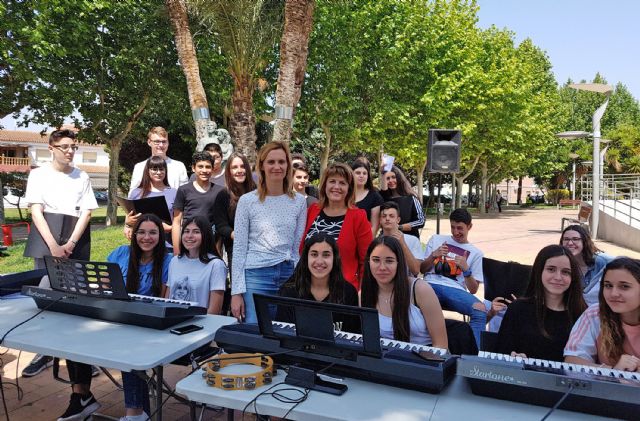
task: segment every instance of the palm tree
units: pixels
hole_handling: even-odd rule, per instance
[[[229,131],[237,149],[248,157],[251,163],[255,163],[257,138],[255,130],[256,119],[253,107],[253,95],[260,74],[266,67],[265,55],[273,48],[282,28],[282,0],[187,0],[190,9],[212,33],[227,60],[234,85],[232,96],[232,112],[229,124]]]
[[[185,0],[166,0],[165,3],[169,16],[170,21],[174,34],[176,48],[181,66],[183,70],[186,80],[189,100],[194,120],[196,131],[196,139],[199,140],[206,136],[206,129],[209,118],[194,118],[198,114],[202,115],[198,110],[203,109],[208,110],[208,105],[205,91],[200,77],[199,66],[197,57],[190,28]]]
[[[273,140],[290,141],[293,115],[300,98],[306,70],[309,40],[313,24],[313,15],[315,7],[315,0],[286,0],[284,16],[284,27],[280,47],[280,66],[276,92],[276,117]],[[278,118],[278,109],[291,112],[284,118]]]

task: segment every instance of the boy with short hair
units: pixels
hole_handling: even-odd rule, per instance
[[[382,231],[381,235],[395,237],[401,245],[409,271],[413,276],[417,276],[420,271],[420,267],[424,254],[420,240],[415,236],[401,232],[399,228],[401,218],[398,203],[391,201],[386,201],[380,207],[380,224]]]
[[[192,169],[196,177],[193,182],[188,183],[179,187],[176,196],[173,206],[172,241],[173,245],[173,255],[179,255],[180,251],[180,237],[182,226],[182,221],[193,217],[199,215],[206,217],[213,228],[214,214],[214,205],[217,194],[225,188],[210,181],[211,176],[214,165],[213,157],[208,152],[196,152],[192,158]]]
[[[90,259],[90,232],[89,223],[92,210],[98,208],[89,177],[85,172],[73,166],[74,153],[78,149],[75,132],[68,130],[56,130],[49,136],[49,149],[52,155],[52,162],[30,171],[27,185],[26,200],[31,209],[32,219],[32,227],[23,256],[33,257],[35,269],[45,268],[44,256],[64,257],[85,260]],[[92,366],[67,360],[69,376],[72,383],[72,393],[68,408],[58,420],[62,421],[85,418],[101,407],[90,392],[92,373]],[[29,378],[51,365],[52,357],[38,354],[23,371],[22,375]]]
[[[433,235],[428,242],[424,259],[421,265],[421,272],[426,274],[426,279],[431,285],[439,299],[443,309],[452,310],[470,316],[470,325],[479,348],[480,341],[480,332],[485,329],[487,316],[485,304],[474,296],[483,280],[482,259],[484,254],[469,242],[468,234],[472,227],[472,217],[466,209],[458,208],[451,212],[450,217],[451,235]]]

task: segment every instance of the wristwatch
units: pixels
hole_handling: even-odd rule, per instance
[[[467,269],[469,270],[463,271],[463,273],[462,273],[465,278],[468,277],[472,276],[472,274],[473,274],[471,269]]]

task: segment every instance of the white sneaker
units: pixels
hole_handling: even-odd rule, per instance
[[[125,416],[120,418],[119,421],[149,421],[150,419],[149,414],[148,416],[145,412],[141,413],[143,414],[131,416],[133,415]]]

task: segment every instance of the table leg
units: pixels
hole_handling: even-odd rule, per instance
[[[235,410],[232,408],[227,408],[227,421],[234,421],[234,414]]]
[[[162,421],[162,415],[163,393],[163,365],[156,366],[156,418],[155,416],[156,421]]]

